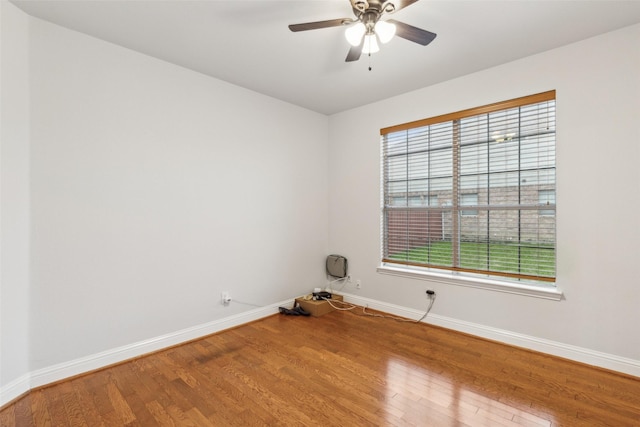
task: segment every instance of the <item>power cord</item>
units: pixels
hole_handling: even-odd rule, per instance
[[[342,285],[338,291],[341,291],[344,287],[348,281],[350,277],[348,274],[347,276],[339,278],[336,279],[329,282],[328,285],[330,292],[334,293],[333,287],[333,283],[335,283],[341,281],[343,282]],[[328,279],[331,276],[327,276]]]
[[[427,316],[434,304],[436,297],[436,295],[434,291],[427,291],[428,296],[429,294],[430,302],[426,312],[425,313],[421,318],[416,321],[416,323],[421,322]]]
[[[327,298],[323,298],[330,306],[337,310],[342,311],[348,311],[357,308],[357,306],[338,300],[332,300]],[[338,307],[333,304],[334,302],[341,303],[339,304],[349,305],[349,307]]]
[[[423,316],[416,320],[381,314],[374,313],[370,313],[366,311],[366,307],[361,307],[363,315],[374,317],[385,318],[402,322],[416,323],[420,323],[423,319],[427,317],[433,306],[436,298],[435,292],[431,291],[426,291],[429,296],[430,300],[429,306]],[[342,301],[323,298],[324,300],[328,302],[330,306],[337,310],[342,311],[351,311],[359,307],[358,306]],[[349,306],[343,308],[335,306],[333,303],[337,303]]]
[[[263,305],[259,305],[251,303],[245,302],[235,299],[233,299],[233,302],[244,305],[256,307],[261,308],[265,306]]]

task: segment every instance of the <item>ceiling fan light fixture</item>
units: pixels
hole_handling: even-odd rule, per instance
[[[366,28],[364,24],[359,22],[347,28],[345,32],[345,36],[348,42],[353,46],[359,46],[366,31]]]
[[[349,0],[354,17],[333,19],[288,25],[289,31],[296,32],[335,27],[344,27],[346,40],[351,45],[344,62],[351,62],[359,60],[362,54],[370,55],[380,50],[379,43],[387,43],[396,36],[421,45],[426,46],[436,38],[436,34],[393,19],[386,19],[385,14],[390,14],[411,5],[420,0]]]
[[[367,34],[364,38],[362,54],[370,54],[378,52],[380,49],[378,44],[376,35],[374,34]]]
[[[394,24],[384,21],[378,21],[375,25],[375,31],[378,36],[380,40],[383,44],[389,42],[394,36],[396,32],[396,27]]]

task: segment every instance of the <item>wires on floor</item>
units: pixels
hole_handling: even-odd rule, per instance
[[[419,323],[427,317],[433,306],[436,298],[436,294],[434,293],[429,295],[430,302],[426,311],[420,318],[416,320],[394,316],[376,313],[371,313],[366,311],[367,307],[362,307],[362,315],[373,317],[384,318],[394,320],[401,322],[415,323]],[[352,311],[360,306],[358,306],[338,300],[323,299],[328,302],[330,306],[337,310],[342,311]],[[338,303],[347,307],[339,307],[333,304]]]
[[[326,298],[323,299],[333,308],[340,311],[349,311],[354,309],[358,307],[357,306],[352,304],[347,303],[343,301],[338,300],[334,300]],[[333,303],[339,303],[347,306],[349,307],[338,307]]]

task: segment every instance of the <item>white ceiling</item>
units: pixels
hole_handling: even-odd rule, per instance
[[[370,103],[640,22],[640,1],[518,0],[489,1],[421,0],[393,14],[393,18],[438,34],[437,38],[426,47],[396,37],[370,58],[364,55],[358,62],[344,62],[349,46],[340,27],[293,33],[286,26],[290,24],[353,16],[349,0],[312,1],[234,0],[230,1],[212,0],[10,0],[29,14],[63,26],[324,114],[331,114]]]

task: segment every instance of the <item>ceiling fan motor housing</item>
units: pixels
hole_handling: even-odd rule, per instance
[[[394,12],[396,8],[393,1],[387,0],[388,1],[372,0],[369,1],[365,0],[351,0],[352,6],[356,15],[358,15],[358,12],[363,12],[369,9],[375,9],[380,13],[384,12],[389,13]]]
[[[361,22],[365,25],[366,29],[366,34],[370,35],[374,33],[374,29],[375,25],[380,18],[380,14],[375,11],[368,10],[364,12],[360,18]]]

